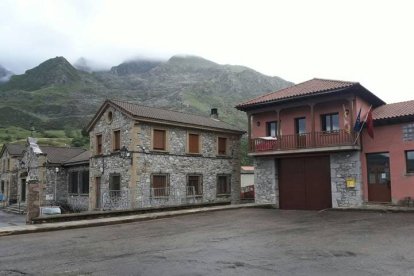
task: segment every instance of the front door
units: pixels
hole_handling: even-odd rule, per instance
[[[26,200],[26,179],[22,179],[21,182],[21,196],[20,200],[21,202],[25,202]]]
[[[96,196],[96,203],[95,208],[99,209],[100,207],[101,209],[101,177],[96,177],[95,180]]]
[[[300,118],[296,118],[295,121],[295,125],[296,143],[296,147],[298,148],[302,148],[306,147],[306,118],[304,117]]]
[[[391,185],[390,176],[389,157],[389,153],[375,153],[373,154],[367,154],[368,188],[368,200],[374,202],[391,202]]]

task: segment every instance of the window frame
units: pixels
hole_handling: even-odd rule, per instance
[[[102,133],[99,133],[95,135],[95,143],[96,147],[95,151],[96,155],[102,155],[103,153],[103,137]],[[100,139],[100,144],[99,142]]]
[[[167,189],[166,192],[155,195],[154,196],[152,192],[150,192],[150,198],[154,199],[163,198],[168,198],[170,195],[168,188],[170,187],[170,177],[168,173],[153,173],[152,175],[151,173],[150,189],[165,188]],[[157,177],[165,177],[165,187],[154,187],[154,176]]]
[[[187,154],[198,155],[200,155],[202,151],[201,136],[201,134],[197,132],[188,132],[187,135]],[[190,149],[190,136],[193,135],[198,137],[198,152],[191,152]]]
[[[219,196],[231,196],[231,174],[217,174],[216,181],[216,195]],[[219,179],[223,177],[225,177],[226,181],[226,184],[224,184],[228,187],[225,189],[229,191],[226,193],[220,193],[220,191],[219,187],[220,183]]]
[[[168,152],[168,133],[167,129],[163,128],[153,127],[155,128],[152,128],[151,144],[151,148],[153,151]],[[154,148],[154,144],[155,135],[156,131],[160,131],[164,132],[164,149]]]
[[[408,154],[411,153],[414,155],[414,152],[414,150],[405,150],[405,155],[404,153],[405,157],[406,169],[406,174],[413,175],[414,175],[414,156],[413,156],[412,162],[413,164],[413,168],[409,169],[409,163]]]
[[[89,195],[90,191],[89,190],[89,181],[90,183],[89,174],[89,170],[71,170],[73,171],[69,171],[69,177],[68,194],[71,195],[79,195],[77,196],[85,195]],[[76,191],[75,193],[74,188],[73,180],[76,179]],[[87,187],[87,188],[87,193],[85,189],[84,191],[85,187]],[[85,175],[87,174],[88,175],[85,179]],[[73,176],[76,175],[76,177]]]
[[[121,147],[121,130],[119,129],[114,129],[112,132],[112,150],[113,152],[117,152],[120,151]],[[116,133],[119,133],[119,138],[117,142],[116,140],[116,135],[117,137]],[[118,146],[117,144],[118,141]]]
[[[340,131],[340,127],[339,112],[332,112],[334,113],[330,113],[322,114],[320,115],[321,121],[321,131],[327,133],[336,133]],[[337,129],[333,129],[334,124],[333,123],[333,116],[337,115],[337,120],[338,124]],[[327,130],[328,124],[327,125],[327,120],[328,116],[330,118],[329,121],[330,121],[329,126],[330,130]]]
[[[193,177],[198,177],[198,181],[197,186],[198,184],[198,189],[195,189],[195,193],[194,196],[197,197],[203,197],[203,192],[204,194],[203,187],[203,175],[198,173],[190,173],[192,174],[187,174],[186,179],[186,196],[192,196],[188,194],[188,187],[190,187],[190,178]],[[192,184],[191,186],[193,186]]]
[[[228,154],[228,138],[223,136],[218,136],[217,139],[217,155],[222,156],[227,156]],[[220,145],[220,140],[223,139],[224,139],[224,153],[221,152]]]
[[[269,137],[277,137],[278,135],[278,122],[276,121],[270,121],[266,122],[266,136]],[[271,125],[274,124],[275,124],[275,136],[272,136],[271,133]]]
[[[121,174],[119,173],[111,173],[109,176],[109,183],[108,190],[111,191],[121,191],[122,185],[122,181]],[[113,183],[113,179],[114,177],[118,177],[119,179],[119,189],[117,190],[111,189],[111,186],[115,185]]]

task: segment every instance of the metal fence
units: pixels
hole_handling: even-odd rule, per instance
[[[180,189],[171,187],[157,188],[150,188],[147,190],[136,190],[132,189],[116,190],[110,190],[102,193],[101,209],[106,210],[124,210],[138,208],[155,207],[159,207],[175,205],[190,204],[200,203],[202,200],[201,196],[196,195],[194,187],[188,186],[184,189]]]

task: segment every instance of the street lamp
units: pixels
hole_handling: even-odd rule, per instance
[[[123,146],[120,150],[120,157],[123,159],[130,159],[130,163],[132,164],[132,159],[131,154],[125,146]]]

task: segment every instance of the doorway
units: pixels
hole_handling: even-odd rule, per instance
[[[391,202],[391,186],[389,153],[375,153],[366,155],[367,163],[368,187],[368,201],[377,202]]]
[[[20,200],[21,202],[25,202],[26,200],[26,179],[22,179],[21,182],[21,193]]]

